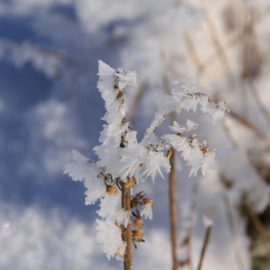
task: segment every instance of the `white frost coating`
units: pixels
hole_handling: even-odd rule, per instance
[[[122,225],[126,228],[130,220],[130,213],[128,211],[124,211],[122,208],[120,211],[116,212],[115,219],[116,224],[120,226],[121,225]]]
[[[113,219],[114,216],[116,212],[121,210],[121,194],[122,193],[118,192],[117,193],[109,195],[110,194],[106,194],[104,198],[101,200],[100,204],[100,208],[97,212],[100,217],[102,218],[106,218]]]
[[[104,198],[102,198],[100,204],[100,208],[97,212],[100,217],[105,219],[109,219],[110,220],[118,225],[124,225],[126,228],[129,221],[129,212],[123,210],[121,206],[121,193],[118,191],[117,193],[109,195],[110,194],[106,194]]]
[[[204,225],[206,228],[211,227],[213,226],[213,222],[209,217],[205,216],[203,216],[203,221]]]
[[[214,160],[215,154],[214,150],[208,150],[205,148],[206,153],[201,149],[206,146],[199,143],[196,137],[189,137],[181,136],[173,134],[168,134],[163,136],[162,135],[162,139],[174,147],[175,150],[181,154],[182,158],[186,161],[187,165],[191,167],[191,170],[189,176],[196,176],[198,171],[201,170],[202,174],[204,175],[207,169],[212,167],[214,164]]]
[[[169,113],[175,112],[179,115],[183,110],[196,112],[198,110],[212,117],[213,121],[215,121],[222,118],[227,110],[227,108],[224,102],[215,103],[211,101],[207,95],[203,93],[195,92],[195,83],[189,84],[186,82],[181,83],[178,83],[176,88],[172,89],[172,95],[164,97],[160,100],[159,109],[155,115],[154,119],[150,125],[147,129],[144,137],[142,141],[144,143],[148,142],[151,135],[163,122],[166,118]],[[187,125],[191,125],[193,123],[188,121]],[[194,122],[194,128],[197,126]]]
[[[51,49],[39,47],[29,43],[25,42],[19,45],[11,41],[3,39],[0,39],[0,59],[8,60],[13,63],[16,67],[20,68],[29,63],[30,63],[38,70],[45,73],[49,77],[53,78],[59,76],[64,68],[71,60],[67,57],[58,52],[51,50]]]
[[[153,181],[156,177],[157,171],[161,177],[164,178],[162,171],[163,169],[167,174],[170,170],[170,168],[169,159],[165,157],[163,153],[161,152],[159,152],[149,151],[145,157],[144,162],[145,169],[143,170],[143,174],[146,178],[150,177]]]
[[[174,111],[179,113],[183,110],[191,110],[195,111],[199,108],[203,112],[212,115],[212,110],[220,110],[211,103],[206,95],[195,92],[189,93],[184,84],[180,86],[181,92],[174,90],[172,96],[165,96],[151,125],[147,130],[143,140],[138,143],[137,132],[132,129],[126,118],[127,108],[125,97],[125,92],[130,87],[136,87],[136,74],[119,69],[116,70],[99,60],[99,74],[98,88],[105,103],[106,112],[103,118],[105,124],[99,138],[100,145],[93,147],[98,159],[95,163],[90,161],[78,152],[73,150],[72,162],[66,165],[65,173],[70,175],[74,181],[83,181],[86,188],[86,204],[91,204],[100,199],[100,207],[97,213],[102,220],[97,220],[98,241],[109,258],[123,255],[125,250],[125,244],[122,240],[120,225],[127,227],[131,219],[131,212],[122,210],[122,202],[120,184],[135,177],[136,185],[147,179],[155,180],[156,176],[159,175],[164,178],[164,173],[170,173],[170,164],[167,151],[172,147],[177,151],[191,168],[190,175],[196,175],[199,170],[204,174],[207,167],[213,160],[214,152],[209,150],[205,144],[199,143],[195,135],[189,135],[190,132],[197,128],[197,124],[188,119],[183,127],[175,121],[170,128],[172,133],[159,137],[153,133],[162,123],[168,114]],[[152,208],[152,200],[141,204],[140,210],[133,208],[139,211],[141,216],[147,219],[152,219],[153,215]]]
[[[87,204],[93,204],[99,199],[105,195],[106,188],[103,181],[97,177],[99,173],[99,171],[93,162],[91,162],[84,156],[74,149],[72,152],[72,162],[66,164],[65,168],[64,173],[69,175],[74,181],[83,181],[87,189],[85,193],[86,197],[85,202]]]
[[[170,126],[170,130],[176,133],[179,133],[188,132],[192,130],[195,130],[198,126],[198,124],[197,124],[192,121],[188,119],[186,122],[186,126],[180,126],[178,122],[174,121],[172,126]]]
[[[140,213],[140,215],[146,219],[148,219],[152,220],[153,218],[153,216],[152,203],[148,203],[144,205]]]
[[[121,238],[122,233],[120,228],[111,221],[109,220],[97,220],[96,222],[97,238],[98,243],[101,245],[103,250],[106,254],[108,258],[109,259],[115,256],[115,255],[122,256],[123,256],[125,249],[126,244],[122,240],[122,236]]]

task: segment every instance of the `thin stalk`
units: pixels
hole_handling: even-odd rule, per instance
[[[248,215],[249,216],[252,223],[254,227],[258,233],[259,236],[266,246],[266,249],[269,256],[270,254],[269,236],[267,230],[267,229],[254,212],[251,206],[247,204],[246,206],[246,210]]]
[[[130,108],[129,120],[131,124],[134,124],[136,117],[137,116],[138,108],[142,99],[144,94],[145,94],[147,88],[147,84],[146,83],[142,83],[137,89],[136,94],[134,96],[133,101]]]
[[[203,73],[205,69],[204,65],[199,56],[194,43],[191,36],[188,32],[185,32],[184,34],[184,38],[187,46],[188,52],[189,50],[190,57],[196,69],[197,73],[198,76],[202,74]]]
[[[171,245],[172,267],[173,270],[178,270],[180,267],[177,256],[177,239],[178,241],[177,234],[177,216],[176,195],[176,177],[175,156],[175,152],[173,148],[171,148],[168,152],[167,157],[169,158],[170,162],[171,169],[169,175],[169,207],[170,231]],[[168,94],[169,94],[171,93],[170,86],[168,79],[165,75],[163,78],[164,91]],[[175,113],[170,115],[170,118],[171,122],[175,121],[176,117]]]
[[[123,239],[126,243],[126,248],[124,256],[124,270],[134,270],[133,266],[132,247],[132,229],[130,221],[129,224],[128,223],[127,228],[124,228],[123,231],[122,235]],[[126,186],[126,183],[122,182],[121,184],[122,190],[122,208],[130,213],[131,213],[131,189]]]
[[[169,203],[170,223],[170,233],[171,241],[172,261],[172,268],[173,270],[177,270],[179,265],[178,263],[177,254],[177,216],[176,197],[175,193],[176,187],[176,176],[175,161],[175,157],[174,150],[170,148],[170,160],[171,170],[169,176]]]
[[[248,81],[248,85],[250,86],[250,92],[253,96],[262,114],[265,118],[265,119],[267,123],[269,127],[270,125],[270,114],[260,95],[258,92],[258,90],[255,85],[254,82],[250,76],[247,81]]]
[[[196,210],[197,204],[197,197],[199,190],[199,182],[195,180],[194,179],[192,187],[191,200],[191,205],[189,211],[189,219],[188,232],[187,237],[188,235],[188,253],[189,269],[193,269],[192,250],[193,234],[193,230],[194,214]]]
[[[227,115],[229,116],[238,122],[245,127],[249,129],[254,132],[257,136],[258,137],[262,139],[266,139],[267,137],[265,133],[257,127],[247,118],[233,111],[230,111]]]
[[[206,71],[216,60],[220,55],[220,49],[216,50],[211,54],[201,63],[204,68],[204,71]],[[225,42],[224,47],[225,48],[228,50],[238,45],[241,41],[243,37],[242,33],[240,33],[235,36],[236,37],[230,38]],[[267,6],[259,13],[256,19],[255,24],[256,25],[265,20],[268,16],[270,12],[270,6]]]
[[[218,34],[218,32],[213,21],[212,20],[209,16],[207,16],[207,20],[209,31],[210,37],[213,45],[216,49],[216,51],[221,60],[222,63],[229,81],[230,81],[231,78],[233,78],[232,73],[233,75],[230,65],[229,60],[226,53],[225,49]]]
[[[203,246],[201,250],[199,262],[197,269],[197,270],[201,270],[202,268],[203,263],[205,256],[206,252],[209,242],[212,230],[212,226],[208,226],[206,229],[206,231],[204,239]]]
[[[224,206],[226,215],[228,222],[228,224],[232,238],[236,243],[234,249],[235,258],[238,265],[238,269],[241,270],[245,269],[244,268],[244,265],[243,260],[241,254],[241,250],[239,246],[238,233],[237,225],[237,221],[235,220],[234,211],[229,198],[226,191],[224,189],[223,198]]]

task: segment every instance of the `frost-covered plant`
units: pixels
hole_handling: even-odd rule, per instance
[[[185,83],[176,83],[171,95],[164,96],[153,121],[141,141],[137,141],[137,133],[131,126],[126,117],[127,113],[127,107],[125,97],[125,90],[136,87],[136,77],[134,73],[127,72],[121,69],[113,69],[103,62],[99,60],[99,75],[98,88],[105,103],[106,113],[103,119],[105,123],[100,136],[100,144],[93,149],[98,157],[96,162],[90,160],[75,150],[73,152],[73,160],[66,165],[65,173],[70,175],[74,181],[83,181],[86,188],[86,204],[93,204],[99,201],[101,206],[97,212],[99,218],[96,222],[97,239],[108,258],[115,257],[124,257],[124,269],[132,269],[132,241],[136,248],[136,242],[144,242],[143,223],[142,218],[152,219],[152,210],[153,200],[145,195],[143,190],[133,194],[133,188],[148,179],[155,180],[157,174],[164,178],[164,173],[170,172],[170,149],[174,148],[179,153],[190,168],[190,175],[196,175],[199,170],[204,174],[207,166],[213,162],[214,150],[208,149],[206,142],[200,143],[192,131],[196,129],[198,125],[187,119],[185,126],[175,122],[170,127],[170,133],[160,136],[154,135],[155,131],[172,111],[179,114],[183,111],[194,111],[198,110],[203,113],[208,114],[214,119],[222,117],[226,109],[223,103],[214,103],[204,94],[196,92],[195,84]]]

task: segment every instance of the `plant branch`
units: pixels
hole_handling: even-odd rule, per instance
[[[132,231],[131,224],[130,221],[126,228],[123,229],[123,239],[126,243],[126,248],[124,256],[124,270],[131,270],[135,269],[133,267],[132,248]],[[125,182],[123,182],[121,183],[122,191],[122,208],[126,211],[130,212],[131,214],[131,191],[129,187],[128,188]]]
[[[206,252],[209,242],[212,230],[212,225],[208,225],[210,226],[207,226],[205,235],[203,244],[200,255],[199,263],[197,269],[198,270],[202,270],[202,267]]]
[[[171,241],[172,261],[173,265],[172,268],[173,270],[177,270],[179,265],[178,266],[177,251],[177,216],[176,197],[175,193],[176,187],[176,179],[175,158],[175,154],[173,149],[171,148],[169,151],[169,155],[170,160],[171,170],[169,174],[169,204],[170,224],[170,233]]]

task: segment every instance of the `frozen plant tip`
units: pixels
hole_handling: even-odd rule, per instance
[[[195,135],[191,133],[198,125],[189,120],[183,126],[176,122],[170,127],[171,133],[158,137],[153,133],[171,112],[179,113],[183,110],[190,111],[198,110],[211,116],[215,119],[222,117],[225,110],[224,104],[211,102],[205,94],[198,93],[193,90],[189,93],[189,85],[185,83],[176,85],[172,91],[172,95],[165,96],[161,103],[153,121],[140,142],[137,139],[137,133],[131,126],[126,117],[127,113],[127,107],[125,97],[125,91],[136,86],[136,74],[119,69],[116,70],[99,60],[99,74],[98,88],[105,103],[106,112],[103,118],[105,122],[99,140],[100,144],[94,148],[97,158],[96,162],[89,160],[74,149],[71,162],[66,165],[65,173],[71,176],[74,181],[82,181],[86,187],[85,204],[93,204],[98,200],[101,206],[97,212],[99,218],[96,223],[98,241],[108,258],[115,257],[124,258],[124,269],[133,269],[132,254],[132,243],[136,246],[135,242],[144,242],[143,222],[142,218],[152,219],[152,210],[153,200],[145,195],[143,191],[133,194],[133,188],[148,179],[154,180],[158,174],[162,177],[170,171],[169,152],[172,147],[177,151],[191,168],[190,175],[196,175],[199,170],[204,173],[208,164],[212,162],[214,155],[214,151],[209,149],[205,143],[200,143]]]

